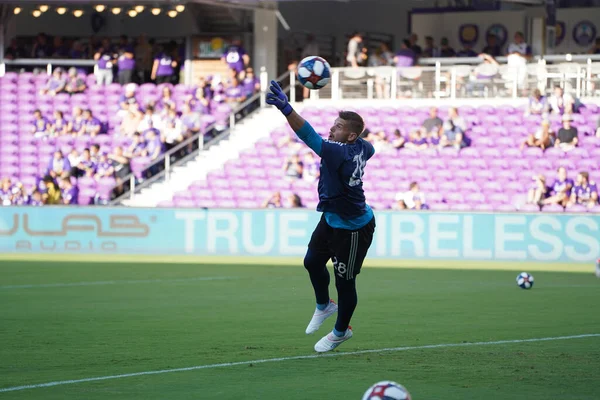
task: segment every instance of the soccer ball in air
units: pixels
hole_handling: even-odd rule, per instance
[[[323,58],[316,56],[310,56],[303,59],[298,66],[298,79],[302,85],[309,89],[321,89],[329,83],[331,78],[331,71],[329,63]]]
[[[531,289],[534,283],[534,279],[533,276],[528,273],[524,272],[522,272],[517,276],[516,281],[518,286],[523,289]]]
[[[382,381],[375,384],[368,389],[363,396],[361,400],[411,400],[411,397],[408,391],[401,385],[395,382],[391,381]]]

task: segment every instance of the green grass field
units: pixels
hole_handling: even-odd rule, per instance
[[[303,334],[314,307],[311,287],[303,268],[253,264],[167,263],[157,259],[153,263],[65,261],[43,261],[40,257],[36,261],[0,260],[0,399],[282,399],[291,400],[360,399],[367,387],[380,380],[395,380],[405,385],[416,400],[482,399],[599,399],[600,336],[508,343],[476,343],[600,334],[600,280],[593,276],[591,265],[586,273],[544,272],[534,267],[535,285],[531,291],[520,290],[515,284],[516,271],[495,269],[492,263],[465,270],[426,268],[365,268],[358,279],[359,305],[353,320],[354,337],[331,356],[314,356],[313,344],[334,325],[330,319],[314,337]],[[9,391],[5,389],[58,381],[62,384]],[[120,377],[116,375],[162,370],[157,374]],[[199,366],[204,367],[175,373],[164,370]],[[98,377],[110,377],[97,381],[63,382]],[[461,344],[457,346],[426,347],[426,345]],[[268,362],[234,363],[277,358]]]

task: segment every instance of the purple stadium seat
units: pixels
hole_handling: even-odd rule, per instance
[[[567,208],[565,211],[571,213],[584,213],[588,211],[588,207],[582,205],[576,204]]]
[[[555,204],[550,204],[552,205],[547,205],[543,207],[543,211],[546,212],[556,213],[560,213],[564,212],[564,210],[562,206]]]
[[[450,210],[450,205],[445,203],[432,203],[429,205],[430,209],[430,210],[439,211],[446,211]]]

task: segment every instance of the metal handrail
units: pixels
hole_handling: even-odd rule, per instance
[[[165,163],[165,169],[144,180],[139,186],[135,184],[136,178],[133,172],[123,178],[123,182],[130,181],[130,187],[129,191],[122,194],[110,202],[110,205],[115,205],[128,197],[133,198],[136,191],[148,186],[164,176],[167,180],[171,168],[182,164],[203,150],[207,149],[229,136],[233,127],[235,126],[237,114],[244,111],[248,106],[260,100],[260,105],[258,109],[266,107],[265,97],[268,86],[267,75],[263,68],[260,75],[261,90],[235,108],[229,115],[229,126],[213,138],[205,143],[204,140],[204,133],[209,132],[217,126],[217,123],[212,124],[205,130],[185,140],[167,152],[163,153],[160,157],[144,168],[142,173],[162,164]],[[200,141],[197,149],[186,155],[172,164],[170,162],[170,157],[185,147],[196,141]],[[283,81],[290,75],[290,71],[288,71],[277,78],[278,81]],[[113,191],[123,183],[114,185]],[[290,87],[286,87],[285,91],[290,90]],[[253,111],[247,115],[252,115]]]

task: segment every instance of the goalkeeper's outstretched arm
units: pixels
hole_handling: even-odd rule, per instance
[[[286,117],[288,122],[291,128],[295,131],[299,138],[311,148],[317,155],[321,156],[321,153],[323,140],[321,137],[307,121],[297,113],[293,111],[288,115]]]

